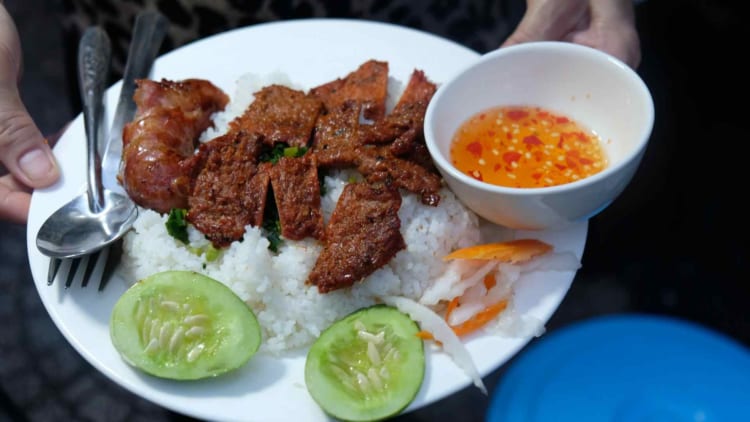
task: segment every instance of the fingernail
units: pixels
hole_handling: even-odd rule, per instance
[[[43,150],[36,148],[24,153],[19,160],[19,166],[28,178],[34,181],[47,178],[54,168],[54,165],[47,154]]]

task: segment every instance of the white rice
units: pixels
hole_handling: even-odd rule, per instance
[[[254,310],[263,329],[264,341],[260,351],[277,353],[309,345],[329,325],[349,313],[378,302],[377,297],[402,295],[417,301],[431,281],[444,271],[445,265],[440,258],[455,249],[477,244],[480,239],[476,216],[465,209],[450,191],[443,189],[439,207],[424,206],[415,195],[405,193],[399,214],[402,224],[402,232],[407,248],[398,253],[388,264],[351,288],[320,294],[315,286],[305,285],[305,281],[321,249],[321,245],[315,240],[285,241],[276,255],[267,248],[269,244],[258,228],[247,226],[243,242],[235,242],[213,262],[207,262],[170,236],[165,229],[166,217],[152,211],[142,209],[133,231],[125,237],[122,270],[127,280],[138,280],[158,272],[179,269],[201,272],[226,284]],[[327,221],[347,179],[340,174],[324,180],[329,189],[322,202],[324,217]],[[189,226],[191,247],[207,246],[207,242],[201,233]]]
[[[226,284],[254,310],[263,331],[262,353],[279,354],[310,345],[331,323],[356,310],[380,302],[378,298],[386,296],[401,296],[417,301],[430,283],[446,270],[446,265],[441,258],[455,249],[479,244],[480,235],[477,217],[460,203],[450,190],[442,189],[439,207],[424,206],[416,195],[402,191],[403,200],[399,213],[401,229],[407,248],[401,251],[385,266],[354,286],[324,294],[318,293],[317,287],[305,285],[307,276],[314,265],[322,246],[315,240],[285,241],[278,254],[271,252],[259,229],[247,225],[243,242],[235,242],[213,262],[208,262],[171,237],[165,230],[166,217],[142,208],[133,230],[125,238],[122,264],[119,270],[125,279],[135,281],[165,270],[191,270],[205,274]],[[300,89],[281,73],[264,78],[249,74],[238,80],[237,92],[226,111],[215,116],[215,127],[203,133],[202,140],[209,140],[225,131],[228,123],[245,109],[252,99],[252,92],[271,83],[278,83]],[[325,177],[326,194],[322,199],[323,218],[327,222],[346,183],[356,172],[338,170]],[[203,235],[189,226],[191,246],[198,248],[209,244]],[[398,81],[390,80],[389,90],[401,90]],[[398,97],[397,93],[390,91],[389,110]]]

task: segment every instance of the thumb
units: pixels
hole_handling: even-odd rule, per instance
[[[588,2],[580,0],[528,0],[525,14],[512,34],[502,43],[502,47],[534,41],[561,40],[583,20],[588,12]]]
[[[522,19],[516,28],[501,45],[502,47],[534,41],[540,41],[545,39],[543,31],[546,30],[546,26],[533,13],[527,12]]]
[[[59,170],[51,151],[45,140],[24,107],[16,91],[0,87],[0,159],[5,167],[15,178],[28,187],[37,188],[47,186],[55,182],[59,176]]]
[[[49,147],[21,101],[17,87],[17,82],[20,70],[20,45],[15,26],[0,2],[0,160],[6,168],[18,181],[29,187],[36,188],[50,185],[59,178],[59,170]]]

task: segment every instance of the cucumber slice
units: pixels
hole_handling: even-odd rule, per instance
[[[305,380],[308,391],[321,408],[329,414],[339,419],[351,421],[367,421],[383,419],[398,413],[409,405],[419,391],[424,377],[425,361],[423,341],[415,335],[420,330],[415,322],[395,308],[383,305],[376,305],[355,312],[333,324],[322,333],[308,352],[305,369]]]
[[[179,380],[191,380],[215,376],[243,366],[257,352],[261,340],[260,327],[252,310],[228,287],[209,277],[191,271],[168,271],[155,274],[140,281],[128,289],[114,306],[110,321],[110,335],[114,346],[128,364],[157,377]]]

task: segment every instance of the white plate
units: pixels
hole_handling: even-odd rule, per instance
[[[328,419],[306,392],[303,374],[305,351],[284,359],[256,355],[243,369],[215,379],[195,382],[173,382],[144,375],[124,363],[109,340],[108,321],[113,304],[126,288],[124,280],[113,280],[102,293],[93,287],[64,289],[61,282],[47,287],[46,279],[49,260],[36,249],[35,240],[38,229],[49,214],[85,188],[84,130],[82,118],[79,114],[53,150],[62,167],[63,178],[54,187],[33,193],[28,225],[27,246],[32,274],[42,300],[53,321],[76,350],[95,367],[118,384],[138,395],[172,410],[198,418],[212,420],[319,421]],[[237,77],[249,71],[261,75],[283,70],[294,83],[309,87],[344,76],[366,60],[375,59],[388,61],[391,75],[404,82],[415,68],[422,69],[431,80],[440,83],[478,57],[477,53],[452,42],[415,30],[378,23],[342,20],[308,20],[266,24],[235,30],[196,42],[158,58],[151,77],[177,79],[195,77],[209,79],[232,96]],[[517,287],[516,310],[546,322],[561,302],[575,275],[575,271],[541,273]],[[428,351],[426,378],[419,394],[408,410],[413,410],[441,399],[471,384],[466,375],[444,354]],[[530,339],[484,336],[468,341],[467,346],[482,376],[496,369],[521,349]],[[558,251],[571,251],[581,258],[586,240],[587,223],[583,222],[562,232],[509,233],[499,229],[486,231],[487,238],[532,236],[553,244]],[[110,122],[120,86],[119,82],[108,90],[106,102]]]

